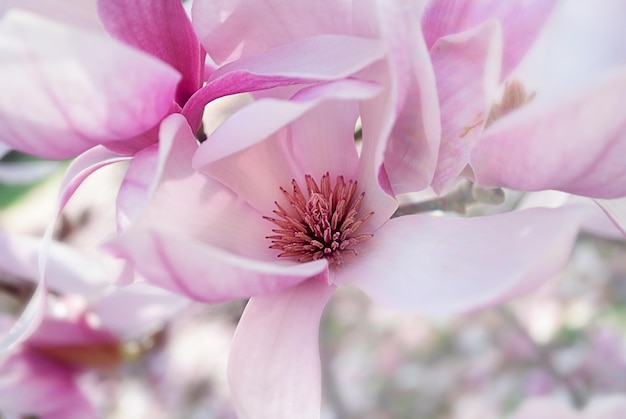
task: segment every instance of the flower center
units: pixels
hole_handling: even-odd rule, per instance
[[[373,236],[371,233],[358,233],[359,228],[372,216],[373,211],[358,217],[359,209],[364,197],[364,192],[355,197],[357,182],[350,179],[347,183],[342,176],[337,176],[334,187],[331,183],[329,172],[322,176],[319,186],[310,175],[305,175],[306,197],[296,180],[292,180],[293,192],[289,192],[282,187],[280,189],[293,211],[289,212],[276,202],[277,210],[272,211],[278,218],[264,216],[263,218],[275,224],[278,228],[272,230],[276,235],[265,237],[271,240],[270,248],[280,250],[278,257],[295,257],[300,263],[325,258],[331,263],[341,264],[345,251],[356,255],[355,245]]]

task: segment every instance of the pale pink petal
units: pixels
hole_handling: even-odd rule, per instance
[[[574,410],[557,401],[545,398],[538,398],[536,399],[531,399],[523,403],[521,407],[516,412],[512,419],[587,419],[587,417],[575,412]]]
[[[623,23],[623,18],[626,14],[626,2],[619,0],[599,0],[592,2],[585,0],[569,0],[559,2],[541,34],[516,71],[513,76],[524,83],[531,90],[537,93],[536,101],[548,96],[569,95],[573,90],[586,86],[597,77],[626,63],[626,27]]]
[[[157,167],[151,170],[155,179],[147,193],[147,199],[135,216],[132,225],[107,246],[111,251],[132,261],[139,273],[152,283],[196,300],[214,302],[277,291],[326,272],[328,264],[323,260],[302,264],[290,262],[278,263],[275,252],[268,249],[270,242],[264,237],[271,233],[271,223],[263,220],[260,214],[219,183],[191,169],[191,157],[198,145],[182,115],[171,115],[162,124]],[[136,155],[131,166],[143,158],[146,151]],[[153,156],[147,157],[154,162]]]
[[[446,36],[464,31],[492,19],[496,19],[500,21],[503,31],[504,52],[501,76],[503,80],[517,66],[537,37],[550,14],[554,8],[557,0],[528,0],[524,1],[508,0],[489,0],[477,2],[472,0],[434,0],[428,3],[422,18],[422,25],[426,41],[429,48],[433,46],[437,40]]]
[[[550,279],[568,260],[580,223],[587,212],[577,207],[558,209],[532,209],[500,215],[469,218],[439,217],[428,215],[415,215],[396,218],[391,220],[374,233],[374,237],[362,243],[353,262],[335,271],[335,282],[341,284],[351,283],[361,288],[375,301],[385,305],[429,315],[443,315],[477,308],[511,298]]]
[[[178,86],[176,97],[177,102],[182,105],[200,86],[203,80],[204,54],[181,1],[177,0],[98,0],[98,11],[105,27],[113,36],[127,44],[142,50],[168,63],[179,71],[182,76],[182,80]]]
[[[595,200],[605,212],[611,219],[620,231],[626,236],[626,198],[619,198],[621,199],[607,200]]]
[[[358,37],[338,35],[323,35],[297,41],[286,45],[282,45],[251,57],[246,57],[224,66],[213,73],[207,84],[194,95],[184,107],[183,112],[192,127],[197,127],[200,121],[204,105],[218,97],[237,93],[257,91],[279,86],[332,80],[343,78],[355,73],[373,62],[382,58],[385,52],[384,45],[378,41]]]
[[[485,185],[496,185],[524,191],[535,191],[545,189],[555,189],[575,194],[597,198],[616,198],[626,195],[626,167],[621,156],[626,155],[626,114],[620,110],[626,90],[626,71],[621,71],[591,88],[579,93],[567,100],[552,103],[546,102],[532,103],[494,123],[485,133],[484,137],[472,153],[471,162],[477,181]]]
[[[141,214],[148,202],[151,187],[156,173],[155,172],[158,164],[159,150],[157,143],[138,152],[133,158],[127,170],[119,190],[116,203],[117,209],[116,215],[118,232],[122,232],[131,225]]]
[[[149,285],[145,283],[135,283],[127,286],[113,289],[109,294],[103,296],[89,306],[90,311],[98,315],[103,327],[113,332],[122,339],[139,339],[163,327],[165,323],[171,319],[184,308],[189,305],[189,300],[183,297]]]
[[[350,34],[351,0],[325,1],[292,1],[286,2],[282,0],[195,0],[192,7],[192,18],[195,30],[209,55],[219,64],[239,57],[259,54],[271,48],[297,40],[321,34]]]
[[[228,370],[229,382],[234,403],[239,419],[271,418],[276,419],[320,419],[321,385],[318,334],[321,314],[334,288],[320,281],[312,280],[280,293],[269,296],[251,298],[236,330],[231,349]]]
[[[432,186],[435,191],[440,193],[453,181],[458,177],[469,161],[471,150],[481,137],[499,81],[502,46],[500,27],[495,22],[491,21],[472,30],[448,36],[437,41],[431,50],[431,56],[436,76],[441,111],[442,133],[441,145],[437,167]]]
[[[112,164],[128,161],[131,158],[127,156],[121,156],[101,146],[97,146],[83,153],[72,161],[65,173],[61,185],[57,205],[59,215],[67,203],[81,184],[89,175],[102,168]]]
[[[280,199],[280,187],[290,188],[291,180],[303,182],[305,174],[310,174],[318,179],[327,171],[333,176],[342,175],[354,179],[358,160],[354,140],[354,125],[357,119],[357,100],[370,98],[379,92],[378,86],[371,83],[354,80],[343,80],[314,86],[301,90],[290,100],[261,99],[254,102],[240,110],[227,120],[203,143],[194,157],[194,167],[200,168],[236,192],[262,214],[269,215],[275,208],[274,201]]]
[[[326,260],[321,260],[299,264],[291,264],[247,258],[221,249],[217,246],[191,239],[188,236],[169,232],[140,230],[128,232],[120,239],[115,241],[110,247],[115,254],[133,262],[135,267],[150,283],[197,301],[213,303],[271,293],[293,286],[309,278],[316,277],[324,273],[327,268]]]
[[[132,137],[147,130],[159,122],[169,110],[180,75],[170,67],[155,59],[112,40],[106,35],[84,29],[74,28],[25,12],[13,10],[5,15],[0,24],[0,66],[3,76],[0,80],[0,123],[3,127],[2,141],[16,149],[47,158],[62,158],[71,157],[100,143]]]
[[[0,17],[10,9],[17,8],[30,11],[69,25],[82,27],[96,31],[104,31],[101,23],[98,17],[96,0],[64,0],[62,3],[57,0],[3,0],[0,4]]]
[[[373,0],[361,3],[355,9],[355,30],[358,34],[382,39],[388,47],[387,59],[368,68],[361,76],[367,79],[375,80],[383,86],[382,95],[361,104],[361,111],[363,131],[362,169],[360,178],[364,182],[378,184],[379,192],[368,186],[369,195],[379,201],[384,200],[383,194],[401,193],[421,190],[430,184],[435,168],[440,135],[439,109],[434,74],[425,44],[417,23],[419,11],[416,4],[402,1]]]

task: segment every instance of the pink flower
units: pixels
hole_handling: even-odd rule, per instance
[[[0,363],[0,402],[5,413],[20,415],[35,414],[43,418],[93,418],[97,417],[93,407],[81,388],[78,380],[81,373],[92,368],[106,368],[111,369],[117,366],[121,360],[121,350],[119,340],[109,333],[89,326],[84,315],[72,320],[45,319],[35,333],[24,343],[4,356]]]
[[[557,210],[537,209],[490,217],[462,218],[414,215],[390,219],[398,203],[381,188],[376,155],[380,139],[364,130],[363,148],[359,157],[352,135],[360,105],[375,99],[380,90],[374,83],[346,80],[302,88],[290,100],[258,99],[221,125],[199,149],[184,119],[171,115],[161,126],[159,146],[142,151],[133,159],[121,197],[147,189],[151,192],[146,208],[127,203],[122,209],[130,223],[125,232],[108,246],[117,254],[128,259],[150,282],[200,301],[213,302],[252,296],[237,330],[231,353],[229,377],[239,417],[320,417],[320,381],[317,335],[321,312],[336,286],[356,285],[377,302],[403,310],[433,315],[465,311],[507,299],[550,278],[566,262],[583,213],[574,208]],[[156,173],[153,185],[138,184],[134,179],[146,179],[146,173]],[[190,169],[190,159],[201,172]]]
[[[203,109],[208,102],[225,95],[273,88],[277,86],[333,80],[351,75],[383,56],[381,44],[361,37],[325,34],[278,46],[253,57],[245,57],[216,69],[210,65],[205,66],[205,53],[179,0],[97,1],[98,20],[93,2],[82,2],[78,9],[57,7],[46,2],[33,0],[25,3],[3,5],[0,23],[0,55],[4,76],[0,81],[0,124],[4,127],[0,140],[14,148],[34,155],[57,159],[79,156],[69,168],[62,185],[58,208],[59,213],[81,182],[94,171],[106,165],[121,161],[156,142],[159,123],[169,114],[182,113],[195,131],[200,128]],[[19,323],[23,326],[40,317],[46,282],[42,281]],[[0,346],[6,346],[23,336],[26,329],[15,327],[13,336],[3,340]],[[220,14],[209,6],[207,15],[219,19]]]
[[[548,399],[532,399],[525,402],[518,410],[513,417],[513,419],[548,419],[552,418],[567,419],[618,419],[624,416],[626,409],[626,398],[620,395],[605,396],[594,398],[584,410],[580,411],[576,411],[556,401]]]

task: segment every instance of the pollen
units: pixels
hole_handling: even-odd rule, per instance
[[[323,175],[319,184],[309,175],[305,175],[305,194],[296,180],[292,180],[292,192],[282,187],[280,189],[289,206],[283,206],[275,201],[277,209],[273,211],[276,217],[262,217],[278,227],[272,230],[275,235],[267,236],[271,241],[269,248],[281,251],[278,257],[293,258],[300,262],[305,262],[326,258],[330,264],[341,264],[346,254],[357,254],[354,246],[374,236],[373,234],[358,231],[374,213],[370,212],[359,215],[365,193],[356,194],[358,182],[351,180],[345,181],[343,176],[337,176],[333,186],[329,172]]]

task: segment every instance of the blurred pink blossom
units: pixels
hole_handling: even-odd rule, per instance
[[[58,242],[51,242],[48,264],[48,280],[51,290],[44,318],[25,340],[0,354],[0,403],[3,413],[19,415],[35,414],[42,418],[70,418],[83,419],[101,417],[82,382],[83,374],[95,370],[112,371],[122,362],[122,343],[129,339],[137,339],[155,331],[186,305],[187,299],[142,284],[110,289],[109,284],[116,271],[98,259]],[[38,275],[36,262],[42,240],[0,231],[0,285],[5,296],[2,303],[4,309],[25,304],[28,292],[34,288]],[[10,314],[3,313],[0,319],[0,329],[6,334],[14,321]]]

